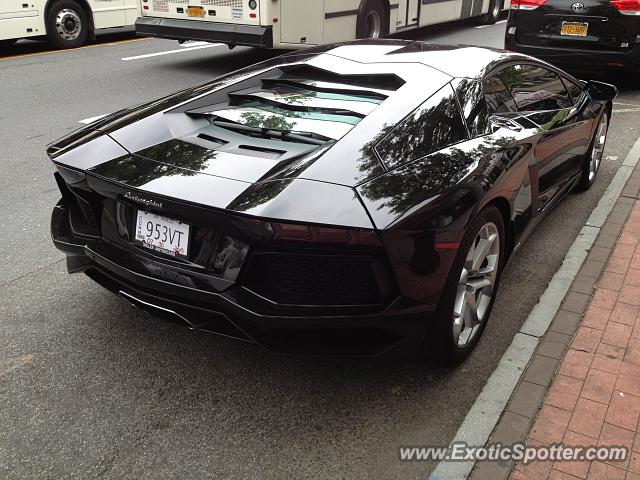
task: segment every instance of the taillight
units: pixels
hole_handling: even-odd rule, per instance
[[[301,246],[311,246],[316,245],[335,246],[381,248],[382,244],[380,239],[376,232],[369,230],[354,229],[330,227],[257,220],[241,220],[237,217],[236,220],[244,231],[256,235],[263,241]]]
[[[640,15],[640,0],[611,0],[611,4],[621,13],[625,15]]]
[[[267,238],[273,242],[281,243],[314,244],[356,246],[380,247],[381,243],[379,238],[375,232],[369,231],[318,226],[293,224],[270,222],[263,222],[265,225],[265,231]]]
[[[534,10],[543,5],[548,1],[546,0],[511,0],[511,9],[528,10]]]

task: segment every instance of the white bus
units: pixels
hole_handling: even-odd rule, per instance
[[[509,0],[141,0],[142,15],[136,22],[136,32],[140,34],[180,40],[193,40],[224,43],[230,46],[244,45],[278,49],[287,49],[352,40],[358,38],[376,38],[402,31],[449,21],[479,16],[484,23],[495,23],[501,11],[509,6]]]
[[[95,32],[102,29],[125,26],[132,26],[140,13],[139,0],[0,0],[0,48],[8,46],[23,38],[46,36],[53,45],[58,48],[69,48],[81,46],[94,37]]]

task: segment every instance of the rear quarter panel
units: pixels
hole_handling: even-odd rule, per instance
[[[438,302],[442,287],[455,257],[455,251],[437,251],[435,243],[455,243],[460,241],[474,215],[487,204],[499,198],[509,204],[508,233],[515,238],[531,222],[533,201],[529,166],[535,137],[529,129],[516,132],[502,129],[495,133],[463,142],[425,157],[359,186],[357,190],[380,233],[391,260],[400,290],[407,297],[434,305]]]

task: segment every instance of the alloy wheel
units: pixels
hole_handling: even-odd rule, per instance
[[[496,282],[500,257],[500,236],[498,228],[494,223],[490,222],[483,225],[477,234],[467,253],[458,285],[453,312],[452,332],[454,340],[458,347],[465,347],[474,339],[486,317],[494,294],[494,287]]]
[[[608,117],[605,112],[602,116],[596,132],[589,165],[589,181],[592,183],[600,167],[603,155],[606,140],[608,124]]]

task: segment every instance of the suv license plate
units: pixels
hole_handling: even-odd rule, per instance
[[[563,22],[561,28],[561,35],[576,36],[586,36],[588,31],[588,23],[574,22]]]

